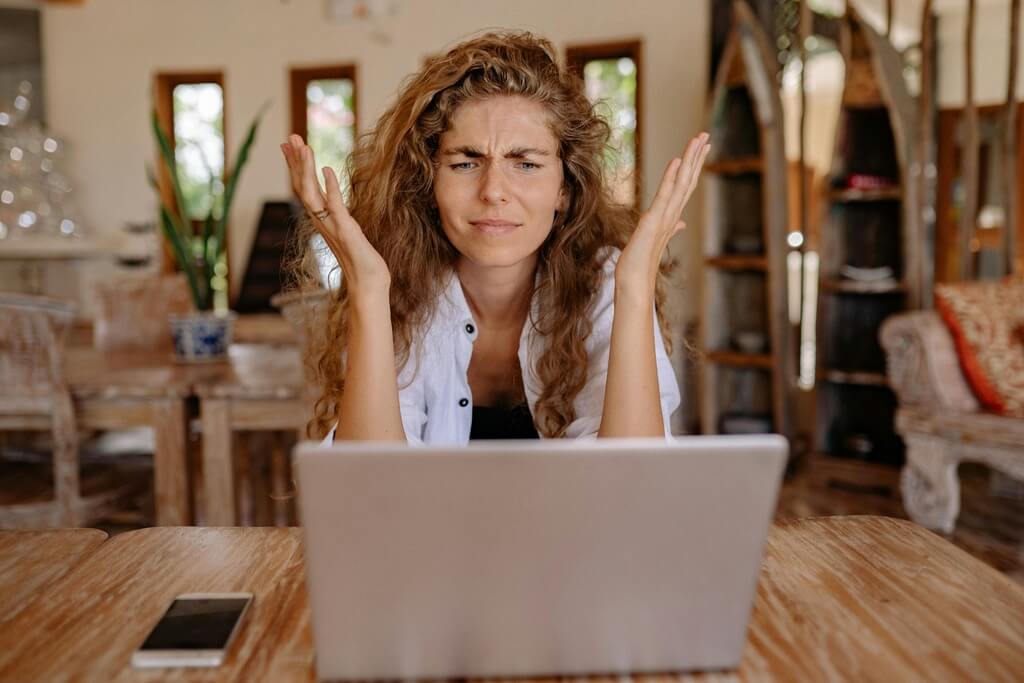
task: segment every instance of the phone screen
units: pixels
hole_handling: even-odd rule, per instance
[[[248,598],[176,598],[142,645],[140,650],[219,650],[224,649],[235,625],[248,602]]]

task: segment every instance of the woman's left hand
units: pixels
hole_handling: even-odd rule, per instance
[[[697,184],[701,168],[710,148],[709,135],[703,132],[691,139],[682,157],[674,157],[667,167],[658,190],[649,208],[641,215],[635,230],[621,254],[616,267],[616,285],[618,289],[625,288],[642,296],[653,296],[660,261],[670,239],[685,227],[681,214]]]

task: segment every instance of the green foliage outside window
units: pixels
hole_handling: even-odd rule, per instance
[[[184,213],[190,220],[203,220],[213,207],[213,199],[216,194],[223,192],[224,148],[223,92],[217,83],[198,83],[177,85],[173,92],[173,106],[175,149],[175,156],[180,175],[181,190],[184,203]]]
[[[309,82],[306,93],[307,103],[307,144],[312,148],[319,167],[329,166],[337,172],[343,188],[345,188],[345,167],[346,161],[354,146],[355,124],[353,82],[348,79],[323,79]]]
[[[605,167],[612,185],[615,198],[622,203],[633,204],[635,199],[636,132],[637,119],[636,98],[637,77],[636,64],[631,58],[603,59],[587,61],[583,70],[585,88],[588,99],[596,103],[596,108],[609,124],[612,130],[609,146],[605,155]]]

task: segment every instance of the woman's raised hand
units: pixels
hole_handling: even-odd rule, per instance
[[[616,284],[652,294],[661,258],[671,238],[685,227],[681,214],[697,184],[702,166],[710,148],[709,135],[703,132],[690,140],[682,157],[674,157],[666,169],[657,192],[650,206],[641,216],[634,232],[620,256],[616,269]]]
[[[359,224],[351,217],[345,205],[338,180],[333,170],[328,167],[323,167],[324,189],[317,178],[313,150],[306,145],[300,136],[293,134],[280,146],[288,166],[293,191],[299,198],[318,231],[340,263],[349,292],[368,291],[383,287],[385,291],[391,282],[387,264],[366,238]]]

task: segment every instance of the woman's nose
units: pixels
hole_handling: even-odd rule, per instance
[[[486,163],[481,180],[481,199],[490,203],[501,203],[507,200],[505,183],[505,179],[501,169],[498,164],[490,163]]]

